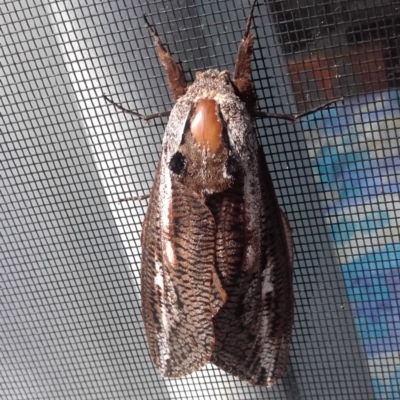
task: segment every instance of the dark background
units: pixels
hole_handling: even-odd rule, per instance
[[[351,300],[344,281],[340,252],[331,235],[324,207],[327,196],[313,168],[311,135],[301,125],[271,119],[256,122],[280,203],[293,227],[296,255],[294,284],[296,307],[289,372],[282,382],[272,389],[254,388],[210,366],[182,380],[164,380],[152,365],[147,348],[139,305],[140,231],[148,200],[120,203],[119,198],[150,193],[167,118],[144,122],[135,120],[105,103],[102,92],[133,110],[148,114],[173,108],[173,104],[149,34],[141,17],[145,12],[176,59],[180,61],[189,81],[196,71],[212,67],[232,71],[238,44],[241,40],[250,6],[247,1],[46,1],[0,2],[1,56],[1,188],[0,397],[6,399],[308,399],[397,399],[396,385],[377,395]],[[257,37],[252,71],[261,110],[294,115],[342,95],[359,105],[359,97],[398,88],[400,76],[399,49],[400,11],[398,2],[380,1],[259,1],[251,30]],[[347,101],[333,108],[341,110]]]

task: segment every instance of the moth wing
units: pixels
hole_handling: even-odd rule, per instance
[[[170,172],[162,158],[155,180],[147,214],[143,225],[142,240],[142,264],[141,277],[142,311],[152,360],[165,377],[181,377],[199,369],[210,360],[215,342],[212,317],[220,308],[225,300],[226,296],[215,272],[215,223],[212,214],[196,194],[187,190]]]
[[[255,182],[246,182],[249,177],[245,177],[244,187],[253,187],[247,193],[230,200],[239,203],[235,207],[242,212],[236,215],[236,219],[246,221],[255,216],[260,226],[251,232],[243,226],[237,228],[242,230],[242,238],[238,245],[243,246],[241,263],[231,281],[225,282],[228,297],[228,301],[221,309],[214,319],[216,342],[212,362],[226,371],[256,385],[270,386],[281,377],[285,370],[288,359],[293,317],[293,292],[292,285],[293,263],[293,244],[290,228],[286,218],[279,208],[267,165],[261,147],[259,149],[253,176],[257,177]],[[226,225],[217,226],[217,236],[228,237],[232,233],[224,229]],[[215,209],[214,214],[218,222],[218,214],[221,210]],[[221,265],[217,261],[217,269]]]

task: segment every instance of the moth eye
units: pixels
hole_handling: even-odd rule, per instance
[[[178,175],[182,173],[185,167],[185,159],[184,155],[180,152],[178,150],[172,157],[169,163],[169,167],[172,172]]]
[[[228,175],[233,176],[237,176],[238,174],[241,170],[241,166],[236,156],[229,156],[229,157],[226,163],[226,171]]]

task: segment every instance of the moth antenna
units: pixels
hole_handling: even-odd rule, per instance
[[[250,12],[247,20],[246,27],[245,31],[244,38],[247,38],[249,34],[250,29],[252,20],[253,19],[253,15],[255,7],[258,1],[259,0],[254,0],[251,6]]]
[[[186,93],[187,83],[183,72],[179,65],[174,61],[171,54],[165,48],[157,32],[153,26],[149,23],[147,18],[145,14],[143,14],[144,20],[150,32],[155,39],[155,43],[157,47],[159,60],[163,65],[165,67],[168,83],[173,95],[174,101],[178,100],[180,97]]]
[[[340,97],[329,101],[321,105],[315,107],[305,112],[299,114],[293,115],[289,115],[270,113],[260,112],[262,111],[256,111],[252,114],[254,118],[261,118],[259,119],[267,118],[284,119],[293,122],[293,123],[306,116],[310,115],[327,108],[331,105],[340,101],[344,101],[344,97]]]
[[[251,78],[251,60],[253,53],[255,36],[250,34],[249,34],[255,7],[258,0],[254,0],[251,6],[250,12],[247,21],[244,35],[238,49],[235,65],[234,77],[233,81],[238,91],[241,98],[246,104],[247,108],[251,112],[254,108],[256,104],[256,96],[253,84]]]
[[[168,116],[170,115],[170,111],[165,111],[152,114],[149,115],[141,114],[135,111],[133,111],[124,107],[120,104],[115,102],[110,98],[108,97],[103,93],[102,97],[109,103],[111,104],[118,109],[122,110],[125,114],[131,115],[145,121],[148,121],[155,118],[160,117]]]

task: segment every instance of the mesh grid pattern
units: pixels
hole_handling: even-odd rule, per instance
[[[307,0],[275,0],[257,5],[252,30],[257,37],[253,63],[253,77],[261,110],[278,113],[295,114],[342,95],[346,100],[293,124],[273,119],[256,122],[280,203],[293,227],[296,254],[294,286],[296,305],[289,371],[281,382],[271,389],[252,387],[210,365],[190,377],[165,381],[151,364],[140,309],[140,231],[148,200],[119,203],[119,198],[146,194],[150,191],[167,119],[156,119],[147,124],[127,116],[104,102],[102,92],[133,110],[149,114],[173,107],[162,69],[141,15],[146,13],[191,82],[196,71],[212,67],[231,70],[249,11],[248,1],[234,0],[216,2],[196,1],[45,1],[0,2],[1,56],[1,176],[0,397],[9,400],[30,399],[346,399],[375,400],[400,398],[400,333],[399,144],[400,9],[394,0],[325,1]]]

